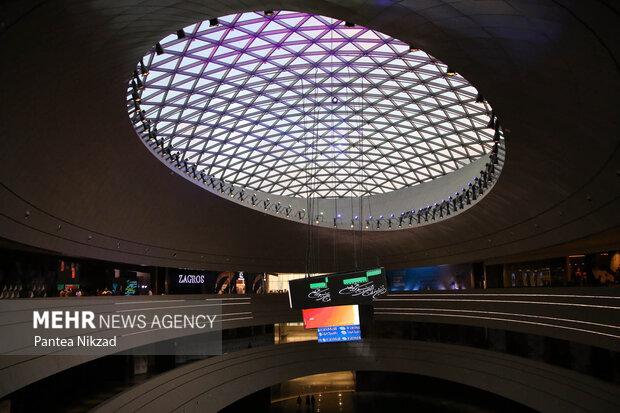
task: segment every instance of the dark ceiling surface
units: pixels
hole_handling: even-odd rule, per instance
[[[384,265],[389,268],[490,260],[503,256],[517,257],[558,245],[567,245],[566,250],[554,248],[554,254],[580,248],[579,239],[588,238],[588,249],[602,232],[605,246],[620,246],[620,235],[608,232],[620,225],[620,83],[619,68],[620,22],[618,8],[604,1],[391,1],[387,0],[199,1],[57,0],[5,8],[0,28],[0,135],[2,139],[0,236],[11,241],[64,254],[140,264],[196,268],[271,271],[306,271],[328,271],[360,266]],[[267,9],[311,12],[355,22],[416,45],[455,68],[483,93],[500,119],[506,135],[507,159],[496,187],[474,207],[454,217],[406,230],[365,233],[314,228],[310,234],[306,225],[252,211],[202,189],[174,173],[153,156],[138,139],[126,113],[126,87],[138,59],[162,37],[194,22],[235,12]],[[308,245],[312,245],[310,262],[306,260]]]

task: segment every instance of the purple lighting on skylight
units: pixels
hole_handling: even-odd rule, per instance
[[[342,20],[299,12],[275,11],[268,17],[261,11],[223,16],[182,28],[187,37],[179,37],[176,30],[159,42],[165,53],[159,55],[152,49],[142,59],[149,73],[144,76],[144,88],[135,90],[128,84],[127,110],[138,134],[144,133],[144,123],[157,127],[157,138],[173,153],[179,153],[179,160],[211,177],[236,187],[283,196],[339,198],[380,194],[416,185],[455,171],[492,150],[494,130],[488,129],[490,107],[486,102],[476,103],[478,92],[459,74],[446,78],[446,65],[420,50],[412,51],[408,44],[384,34],[358,25],[347,27]],[[135,117],[137,101],[144,112],[144,120]],[[164,163],[170,158],[158,156]]]

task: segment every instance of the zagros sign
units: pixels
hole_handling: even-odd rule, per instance
[[[194,275],[182,274],[178,274],[178,283],[181,284],[203,284],[205,281],[205,276],[203,275]]]
[[[289,295],[291,308],[300,309],[356,304],[368,302],[387,293],[387,283],[384,268],[365,270],[343,273],[336,273],[315,277],[311,277],[289,281]]]

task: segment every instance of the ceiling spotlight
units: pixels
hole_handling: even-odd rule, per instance
[[[499,163],[499,158],[497,154],[496,153],[492,153],[490,157],[491,161],[493,165],[498,165]]]
[[[143,59],[141,59],[140,62],[140,67],[141,73],[143,76],[147,76],[149,74],[148,70],[143,61]]]
[[[498,129],[497,129],[494,134],[493,141],[497,143],[498,142],[500,141],[500,133]]]
[[[136,81],[137,85],[139,89],[143,89],[144,88],[144,84],[140,78],[138,77],[137,76]]]
[[[488,128],[494,128],[495,126],[495,117],[493,111],[491,111],[489,122],[487,125]]]
[[[452,67],[448,66],[446,73],[447,76],[452,76],[456,75],[456,72]]]
[[[345,21],[345,27],[354,27],[355,25],[355,24],[351,22]]]
[[[160,43],[157,43],[155,46],[157,56],[158,55],[162,55],[164,52],[164,51]]]
[[[414,46],[410,45],[409,46],[409,52],[416,52],[420,50],[420,49]]]
[[[478,92],[475,102],[478,103],[483,103],[484,101],[484,99],[481,93],[482,92]]]
[[[178,39],[181,39],[186,38],[186,34],[183,29],[181,29],[177,31],[177,35]]]
[[[274,15],[274,11],[270,10],[266,10],[265,12],[264,10],[264,15],[267,16],[272,16]]]
[[[213,18],[209,20],[209,23],[210,27],[214,27],[219,25],[219,21],[218,18]]]

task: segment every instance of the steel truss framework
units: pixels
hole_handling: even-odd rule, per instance
[[[491,109],[474,87],[458,74],[449,75],[446,65],[424,52],[382,33],[331,18],[303,13],[281,11],[267,17],[263,12],[235,14],[192,25],[165,38],[142,59],[128,88],[128,108],[137,131],[156,143],[151,149],[166,156],[160,159],[176,162],[187,173],[214,178],[233,187],[292,197],[355,197],[384,193],[425,182],[453,171],[492,151],[494,140]]]

